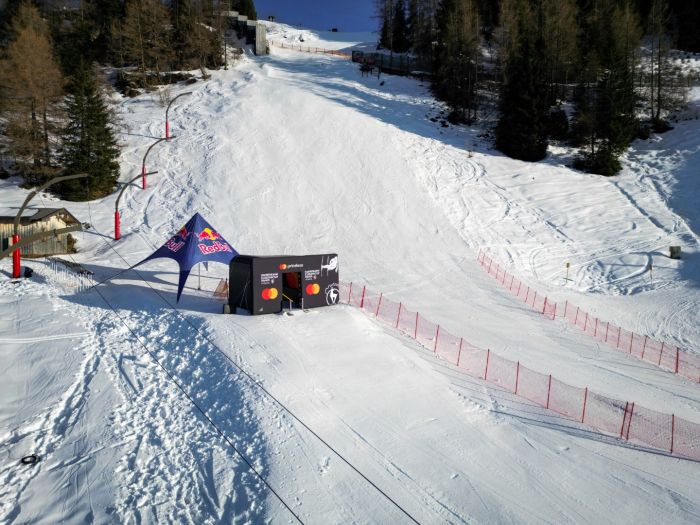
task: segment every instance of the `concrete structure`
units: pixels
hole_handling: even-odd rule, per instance
[[[37,208],[25,210],[20,220],[20,239],[34,234],[80,224],[79,220],[64,208]],[[43,240],[34,242],[28,246],[22,247],[22,257],[41,257],[49,255],[65,254],[74,252],[74,238],[68,233],[52,235]],[[0,252],[12,245],[13,223],[15,218],[16,210],[6,209],[8,210],[0,210]]]
[[[254,20],[248,20],[247,16],[241,15],[236,11],[224,11],[221,15],[228,19],[228,28],[236,31],[240,39],[246,38],[246,45],[253,45],[253,50],[256,55],[264,55],[268,54],[268,48],[266,38],[266,29],[264,25]]]

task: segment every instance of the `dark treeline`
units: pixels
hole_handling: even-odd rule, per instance
[[[611,175],[620,170],[619,157],[635,137],[670,129],[666,119],[670,112],[683,106],[687,82],[668,54],[671,48],[700,52],[699,16],[691,2],[663,0],[377,0],[377,12],[380,23],[379,46],[396,53],[410,52],[434,71],[434,92],[452,107],[450,121],[471,123],[476,120],[481,109],[497,106],[499,117],[494,130],[496,147],[511,157],[532,161],[544,158],[550,140],[565,140],[579,149],[574,166],[589,172]]]
[[[0,14],[0,128],[0,174],[18,173],[28,185],[36,185],[61,174],[88,173],[87,179],[55,187],[61,198],[80,200],[102,196],[112,191],[119,176],[119,149],[115,134],[115,119],[106,101],[103,66],[118,67],[118,86],[130,94],[183,76],[170,73],[176,71],[222,67],[224,63],[223,49],[224,19],[219,15],[222,10],[236,10],[252,19],[257,18],[253,0],[236,0],[229,2],[206,0],[82,0],[77,7],[65,8],[62,2],[9,0]]]

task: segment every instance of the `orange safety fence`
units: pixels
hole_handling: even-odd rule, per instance
[[[486,349],[480,348],[451,333],[441,326],[423,317],[420,313],[392,300],[385,295],[354,283],[340,282],[341,301],[354,307],[400,331],[433,353],[471,376],[488,382],[571,420],[584,424],[602,433],[677,456],[700,461],[700,424],[645,408],[631,402],[625,402],[592,392],[586,387],[576,387],[563,382],[548,374],[535,371]],[[521,286],[520,296],[527,298],[528,304],[533,304],[546,314],[551,310],[547,297],[536,299],[534,291],[523,291]],[[510,286],[511,277],[507,276],[504,281]],[[502,270],[498,270],[498,277],[503,280]],[[551,311],[556,312],[556,307],[552,306]]]
[[[288,49],[295,51],[318,54],[331,55],[349,59],[351,58],[351,54],[347,52],[316,47],[306,46],[291,44],[286,44],[282,42],[269,41],[270,45],[281,48]]]
[[[567,301],[563,305],[555,302],[530,287],[509,273],[484,252],[480,251],[477,260],[485,270],[513,295],[521,299],[529,306],[549,319],[562,318],[580,329],[590,336],[611,347],[671,372],[682,376],[696,383],[700,383],[700,356],[688,352],[676,346],[629,331],[598,318]]]

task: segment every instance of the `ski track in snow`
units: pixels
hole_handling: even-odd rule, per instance
[[[190,323],[217,342],[227,356],[278,397],[349,460],[424,523],[556,523],[641,522],[654,515],[666,523],[700,520],[697,465],[653,454],[590,431],[450,368],[400,335],[342,306],[331,311],[260,319],[218,317],[208,295],[188,289],[179,315],[131,272],[99,288],[116,309],[121,321],[95,292],[77,295],[54,286],[47,297],[52,307],[80,321],[70,332],[24,337],[19,316],[0,320],[2,343],[34,350],[75,339],[73,377],[53,379],[61,390],[47,407],[28,406],[28,417],[0,435],[6,455],[0,463],[0,519],[8,522],[41,521],[32,499],[50,476],[62,476],[46,499],[62,506],[43,520],[116,521],[126,523],[294,522],[292,517],[249,470],[138,343],[124,322],[305,521],[311,523],[400,523],[406,518],[233,366]],[[240,251],[251,253],[342,250],[347,273],[436,312],[436,319],[521,358],[581,380],[596,380],[613,395],[644,395],[671,410],[700,413],[695,391],[621,355],[607,354],[571,328],[549,324],[521,308],[474,265],[477,250],[484,247],[518,276],[556,296],[583,301],[638,330],[698,349],[698,295],[687,286],[697,278],[689,264],[697,254],[699,236],[691,229],[696,211],[676,212],[675,175],[700,148],[695,134],[680,126],[682,153],[664,152],[662,143],[634,144],[620,176],[609,180],[561,169],[554,155],[536,166],[514,162],[489,150],[471,129],[442,129],[423,118],[440,108],[417,81],[387,77],[387,87],[360,77],[354,65],[334,58],[274,51],[272,58],[244,59],[235,71],[217,73],[174,106],[170,116],[176,138],[153,149],[148,166],[160,172],[149,180],[149,192],[129,188],[123,204],[123,240],[115,247],[132,265],[156,248],[196,210],[222,228]],[[86,259],[102,280],[126,266],[104,240],[111,227],[112,199],[74,206],[98,228],[80,237]],[[118,102],[134,134],[160,136],[161,109],[148,96]],[[43,292],[31,283],[0,289],[2,311],[20,311],[23,299]],[[161,264],[141,271],[160,292],[172,300],[173,265]],[[139,168],[145,140],[126,137],[122,160],[124,180]],[[669,264],[661,255],[671,242],[680,242],[690,255],[684,266]],[[35,468],[17,468],[17,450],[33,451],[44,458]],[[563,262],[573,260],[572,285],[561,285]],[[97,417],[90,409],[107,393],[114,398]],[[453,278],[472,295],[465,300],[451,288]],[[421,250],[435,258],[431,265],[420,259]],[[649,282],[651,263],[659,274]],[[554,360],[547,351],[561,346]]]

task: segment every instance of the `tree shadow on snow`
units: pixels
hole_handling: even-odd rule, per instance
[[[490,149],[476,135],[484,130],[477,127],[441,125],[450,110],[432,95],[429,82],[409,77],[382,74],[380,78],[361,75],[358,64],[333,57],[318,56],[316,60],[298,60],[280,55],[259,58],[263,63],[293,75],[290,80],[305,90],[360,112],[405,131],[461,149],[474,151],[491,155],[502,156],[500,152]]]

